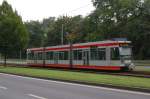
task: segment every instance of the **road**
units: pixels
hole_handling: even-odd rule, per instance
[[[114,89],[101,87],[92,86],[77,84],[61,82],[48,80],[36,79],[37,78],[24,77],[12,75],[0,73],[0,99],[150,99],[150,94],[148,93],[144,93],[131,91]]]

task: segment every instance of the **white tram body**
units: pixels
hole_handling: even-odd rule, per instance
[[[99,42],[94,42],[82,43],[70,45],[64,45],[47,47],[33,48],[27,49],[27,61],[29,66],[35,66],[54,67],[68,68],[85,69],[106,70],[124,70],[122,69],[130,70],[134,68],[134,66],[131,59],[132,55],[132,53],[130,43],[132,42],[128,41],[97,41]]]

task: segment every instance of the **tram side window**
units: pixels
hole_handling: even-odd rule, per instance
[[[91,60],[97,60],[97,47],[92,47],[90,51],[91,53]]]
[[[93,47],[95,48],[91,48],[91,60],[105,60],[106,58],[106,49],[105,48],[101,48]]]
[[[65,52],[61,51],[59,53],[59,60],[63,60],[64,58],[64,53]]]
[[[82,50],[78,50],[78,60],[82,60]]]
[[[73,59],[76,60],[82,60],[82,50],[74,50],[73,53]]]
[[[68,51],[60,51],[59,54],[59,60],[68,60]]]
[[[77,52],[79,51],[75,50],[73,52],[73,59],[76,60],[78,59],[78,56]]]
[[[98,50],[97,55],[97,59],[100,60],[106,60],[106,49],[104,48],[98,48],[97,52]]]
[[[34,54],[35,53],[32,52],[28,53],[28,60],[34,60]]]
[[[114,60],[119,60],[120,56],[119,55],[119,48],[117,47],[113,47],[115,48],[111,48],[111,59]]]
[[[38,60],[42,60],[43,59],[43,55],[42,52],[39,52],[37,58],[38,56]]]
[[[64,60],[68,60],[68,51],[65,51],[64,54]]]
[[[54,52],[47,52],[46,55],[46,59],[49,60],[53,60],[54,58]]]

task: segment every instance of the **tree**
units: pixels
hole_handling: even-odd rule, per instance
[[[25,26],[24,25],[21,18],[18,14],[17,11],[13,11],[12,7],[6,2],[8,1],[3,1],[2,5],[0,5],[0,43],[2,46],[2,42],[4,46],[1,47],[1,50],[5,50],[6,46],[8,50],[11,50],[7,52],[8,54],[8,52],[17,51],[24,49],[27,45],[28,41],[28,33]]]
[[[42,26],[40,22],[36,21],[29,21],[31,22],[27,22],[25,23],[27,30],[28,28],[29,37],[29,41],[28,45],[29,49],[31,47],[39,47],[43,46],[44,38],[44,29],[43,31]]]
[[[74,35],[76,35],[74,39],[74,43],[79,43],[84,42],[95,41],[108,40],[113,38],[124,37],[132,41],[133,48],[133,52],[136,59],[146,59],[150,58],[150,27],[150,0],[92,0],[93,5],[95,8],[95,10],[91,12],[88,16],[84,17],[80,15],[74,16],[75,17],[65,16],[61,16],[57,18],[51,17],[47,19],[45,19],[41,22],[35,21],[28,22],[26,25],[30,34],[30,41],[29,46],[32,47],[39,47],[43,45],[42,41],[43,42],[46,39],[46,42],[47,46],[58,45],[62,44],[61,43],[61,37],[62,27],[63,25],[64,39],[64,44],[68,44],[69,43],[67,39],[66,38],[66,33],[74,33]],[[44,35],[47,35],[47,38],[45,38],[44,39]]]
[[[48,45],[60,45],[61,43],[61,38],[62,26],[63,24],[63,28],[64,36],[63,34],[64,40],[64,44],[68,44],[69,43],[66,37],[67,34],[65,33],[74,33],[79,36],[74,40],[74,42],[78,42],[80,41],[81,43],[82,38],[81,27],[82,27],[81,25],[82,21],[82,17],[80,15],[78,16],[71,17],[67,16],[61,16],[59,17],[54,21],[49,22],[52,24],[49,25],[48,38]]]
[[[91,14],[91,19],[95,21],[96,28],[95,28],[97,32],[100,32],[105,39],[108,39],[116,37],[125,37],[132,41],[133,43],[134,48],[133,49],[134,55],[139,59],[144,59],[145,55],[146,56],[150,58],[150,54],[149,50],[150,46],[148,42],[150,41],[149,36],[150,24],[149,26],[150,8],[150,1],[148,0],[92,0],[94,7],[95,5],[96,10],[92,13]]]

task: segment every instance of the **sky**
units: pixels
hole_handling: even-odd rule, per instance
[[[14,10],[17,10],[18,14],[22,16],[23,21],[37,20],[41,21],[43,18],[54,17],[58,17],[64,15],[73,16],[77,15],[81,15],[85,16],[89,14],[90,12],[94,10],[94,8],[92,4],[91,0],[5,0],[12,6]],[[1,4],[3,0],[0,0],[0,4]]]

